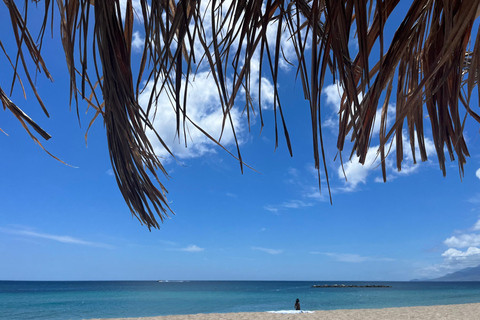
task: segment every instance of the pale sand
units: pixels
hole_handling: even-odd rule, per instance
[[[473,304],[442,305],[434,306],[410,307],[375,309],[356,309],[346,310],[316,311],[312,313],[288,314],[277,314],[265,312],[239,313],[212,314],[176,315],[170,316],[166,316],[135,318],[121,318],[124,320],[219,320],[247,320],[251,319],[268,320],[368,320],[372,319],[385,320],[403,320],[407,319],[424,320],[480,320],[480,303]],[[122,320],[119,318],[110,320]],[[101,319],[91,319],[95,320]]]

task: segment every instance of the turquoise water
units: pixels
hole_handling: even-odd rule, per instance
[[[126,317],[141,317],[176,314],[247,312],[257,312],[292,309],[296,298],[300,299],[302,310],[323,310],[365,308],[379,308],[409,306],[471,303],[480,302],[480,282],[443,283],[439,282],[355,282],[291,281],[208,281],[174,282],[139,281],[81,281],[77,282],[0,281],[0,319],[18,320],[39,319],[80,319]],[[390,288],[311,288],[315,284],[335,284],[373,284],[393,286]]]

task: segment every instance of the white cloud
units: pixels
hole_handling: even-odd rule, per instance
[[[467,201],[473,204],[479,204],[480,202],[480,193],[476,193],[471,197],[467,200]]]
[[[254,108],[257,102],[258,105],[259,95],[258,86],[259,82],[260,60],[258,50],[253,56],[250,62],[250,70],[251,74],[250,78],[251,84],[250,89],[250,93],[254,100]],[[268,110],[269,109],[273,109],[274,99],[274,87],[271,81],[263,76],[262,75],[261,82],[261,99],[262,109]],[[241,91],[244,93],[244,90]]]
[[[252,104],[255,106],[259,99],[258,85],[259,83],[260,51],[258,48],[257,50],[250,59],[250,93],[254,103]],[[203,28],[206,43],[211,43],[212,39],[212,17],[211,2],[205,1],[200,3],[200,11],[203,17]],[[261,98],[262,108],[269,109],[273,107],[274,87],[271,81],[264,76],[261,77]],[[217,9],[217,13],[222,13],[224,22],[223,24],[217,23],[223,27],[220,33],[224,35],[231,32],[236,32],[230,29],[233,22],[229,20],[225,20],[225,14],[228,10],[218,11]],[[282,35],[282,46],[287,57],[291,59],[291,52],[295,53],[291,44],[286,35]],[[197,56],[206,50],[204,48],[201,44],[200,41],[195,41],[194,48]],[[230,52],[236,52],[239,46],[238,37],[230,46]],[[267,38],[271,41],[272,31],[276,23],[276,21],[267,28]],[[227,0],[221,3],[223,8],[227,8],[231,5],[231,0]],[[240,103],[241,93],[245,94],[244,87],[238,95],[237,102]],[[280,59],[280,66],[285,67],[286,63],[282,63],[282,59]],[[237,18],[237,22],[242,20],[242,14]],[[191,26],[192,33],[194,27],[193,20]],[[236,29],[241,25],[237,23],[235,27]],[[205,70],[205,66],[199,69],[201,70]],[[231,15],[229,19],[234,19]],[[246,104],[244,100],[242,104]],[[244,41],[244,48],[246,45]],[[239,64],[241,68],[243,65]],[[273,40],[276,36],[275,33]],[[213,57],[213,52],[211,52]]]
[[[288,174],[294,177],[298,177],[299,174],[298,169],[294,168],[290,168],[292,167],[288,168],[287,173],[288,171]]]
[[[138,52],[142,51],[144,46],[145,40],[141,35],[139,31],[135,31],[133,34],[132,45],[133,50]]]
[[[187,144],[188,148],[185,147],[185,140],[182,127],[180,139],[176,134],[176,114],[169,99],[165,94],[161,94],[156,104],[157,108],[153,124],[157,132],[175,156],[180,159],[185,159],[199,157],[209,153],[216,153],[216,144],[187,121],[186,126]],[[213,137],[218,140],[222,131],[223,113],[221,105],[218,99],[218,92],[213,78],[208,76],[208,72],[199,72],[190,84],[187,92],[188,96],[186,105],[188,117]],[[239,143],[241,143],[241,135],[244,130],[240,123],[241,113],[235,106],[230,112],[234,125]],[[154,133],[149,129],[147,133],[151,141],[157,155],[163,157],[168,157],[168,153],[157,139]],[[227,147],[235,143],[234,136],[227,119],[221,140],[222,145]],[[146,108],[153,88],[152,84],[148,84],[145,91],[139,96],[139,102],[142,107]]]
[[[190,119],[214,138],[219,140],[224,116],[219,98],[217,86],[205,58],[201,65],[192,68],[199,67],[198,72],[189,79],[187,101],[186,105],[187,115]],[[186,141],[188,148],[185,147],[185,138],[182,127],[179,138],[176,129],[176,115],[172,107],[172,102],[167,94],[162,93],[156,103],[157,107],[154,126],[160,136],[178,160],[199,157],[208,154],[215,153],[218,149],[215,143],[213,142],[187,121],[186,130]],[[246,102],[243,90],[237,94],[236,104],[240,107],[234,106],[230,111],[235,132],[240,143],[242,143],[242,135],[246,130],[247,120],[241,121],[241,114]],[[251,93],[254,108],[259,99],[258,87],[259,81],[259,55],[257,51],[250,60],[251,73],[250,77]],[[263,109],[270,109],[273,105],[274,86],[269,79],[262,77],[261,87],[262,91],[261,101]],[[204,15],[203,26],[206,43],[210,43],[212,35],[210,2],[205,1],[200,4],[200,12]],[[220,143],[227,148],[233,146],[235,142],[229,119],[227,118]],[[147,132],[152,143],[156,154],[170,160],[169,155],[160,142],[158,142],[153,132]],[[139,98],[139,104],[146,109],[154,86],[150,82]],[[198,58],[205,50],[199,41],[195,41],[194,46],[198,61],[203,60]],[[143,40],[137,31],[134,35],[133,45],[138,48]],[[223,34],[229,32],[230,23],[226,21],[223,25]],[[226,88],[232,88],[233,76],[227,78]],[[235,51],[238,47],[238,41],[231,44],[230,50]],[[182,101],[186,80],[182,79]],[[255,115],[250,113],[251,123],[255,123]],[[230,1],[226,1],[221,5],[228,8]],[[226,11],[216,11],[220,14],[225,14]],[[191,26],[193,33],[193,20]],[[184,101],[179,102],[182,106]]]
[[[306,202],[299,200],[292,200],[287,202],[286,202],[281,205],[283,208],[294,209],[305,207],[308,207],[314,205],[311,203]]]
[[[324,88],[322,93],[326,95],[326,101],[328,106],[330,106],[337,115],[340,109],[341,97],[343,94],[343,88],[338,85],[338,83],[334,83],[334,84],[329,85]]]
[[[451,248],[445,251],[442,255],[444,262],[439,267],[444,270],[458,270],[463,269],[468,267],[472,267],[476,266],[480,264],[480,249],[475,247],[469,247],[466,251],[462,251],[455,249]]]
[[[472,228],[472,230],[477,231],[479,231],[480,229],[480,220],[478,220]]]
[[[259,69],[260,65],[259,48],[250,59],[250,92],[254,107],[258,103],[259,97],[258,87],[259,83]],[[200,11],[203,18],[203,32],[206,43],[212,43],[212,13],[210,1],[204,1],[200,3]],[[269,109],[273,108],[274,87],[271,81],[264,76],[261,77],[261,98],[262,108]],[[231,30],[233,22],[233,14],[228,18],[232,20],[225,19],[225,14],[228,10],[216,10],[216,14],[222,14],[223,23],[217,23],[222,26],[222,30],[215,30],[220,34],[224,35],[231,32],[236,33],[240,25],[238,22],[235,26],[236,30]],[[286,56],[290,58],[290,52],[296,53],[291,46],[290,41],[287,41],[288,37],[285,35],[282,36],[282,45]],[[200,41],[194,41],[194,50],[198,60],[205,50]],[[230,52],[237,52],[239,45],[238,38],[230,44]],[[243,97],[241,97],[245,92],[243,86],[237,96],[236,102],[239,104],[245,104],[245,100],[241,101]],[[231,4],[231,0],[222,1],[222,8],[228,8]],[[206,70],[205,65],[208,65],[205,58],[203,63],[199,70],[208,72],[211,70]],[[267,30],[267,39],[272,29],[271,24]],[[190,28],[193,34],[194,28],[194,22],[192,21]],[[237,22],[242,20],[242,14],[237,17]],[[280,61],[280,66],[283,66],[282,61]],[[213,51],[211,51],[212,57],[214,57]],[[240,64],[240,68],[244,66]],[[233,86],[229,85],[230,89]],[[246,46],[244,41],[244,47]]]
[[[1,232],[8,233],[28,237],[30,237],[46,239],[62,243],[87,246],[104,248],[112,250],[113,246],[106,244],[98,242],[92,242],[65,235],[57,235],[41,233],[36,232],[27,230],[18,230],[12,229],[0,228]]]
[[[451,248],[460,248],[473,247],[480,246],[480,235],[478,234],[463,234],[459,236],[453,236],[449,238],[444,241],[444,244]],[[477,222],[476,226],[479,223]]]
[[[277,255],[283,253],[283,250],[274,249],[259,247],[252,247],[252,250],[262,251],[272,255]]]
[[[293,67],[289,63],[284,60],[284,56],[290,63],[294,64],[296,63],[297,57],[295,49],[292,41],[291,40],[291,36],[286,24],[287,23],[283,23],[281,32],[281,36],[280,41],[281,47],[279,61],[279,67],[284,70],[287,70]],[[275,53],[274,45],[277,41],[278,23],[277,19],[268,25],[266,34],[267,40],[269,44],[271,54]],[[301,31],[301,38],[304,39],[305,37],[305,29]],[[265,12],[265,6],[264,4],[261,11]],[[308,40],[307,42],[307,49],[309,46]],[[304,19],[303,17],[300,19]],[[297,37],[297,35],[294,36]]]
[[[480,179],[480,168],[478,170],[477,168],[476,174],[475,172],[476,177]]]
[[[281,210],[293,209],[297,209],[307,207],[313,206],[314,204],[310,202],[306,202],[301,200],[290,200],[278,205],[268,205],[264,206],[264,209],[276,213]]]
[[[324,202],[330,201],[328,190],[324,188],[320,190],[318,186],[319,185],[312,187],[308,188],[304,194],[305,198],[313,199],[317,201]]]
[[[480,234],[468,234],[466,233],[450,237],[445,240],[444,243],[449,248],[442,253],[443,262],[424,268],[418,272],[426,277],[433,278],[442,276],[448,273],[454,272],[469,267],[479,266],[480,262],[480,249],[478,248],[480,245]],[[476,231],[480,230],[480,220],[478,220],[470,230]],[[463,251],[454,248],[468,248]]]
[[[344,163],[344,169],[347,180],[344,184],[344,188],[338,188],[334,191],[347,192],[355,191],[360,183],[366,184],[368,176],[374,172],[374,171],[380,173],[380,157],[377,156],[379,145],[375,146],[369,147],[364,165],[360,164],[358,157],[353,157],[351,161]],[[394,153],[396,149],[396,143],[393,144],[389,154],[385,160],[386,168],[388,175],[387,180],[392,180],[399,176],[409,175],[417,171],[419,167],[418,164],[414,164],[408,136],[407,136],[405,131],[403,136],[404,158],[401,171],[397,171],[396,165],[393,159]],[[425,146],[427,154],[429,157],[435,154],[435,148],[433,142],[429,138],[425,138]],[[338,177],[344,180],[344,174],[341,166],[337,168]],[[418,162],[420,153],[417,145],[416,148],[416,157]],[[376,182],[384,182],[378,175],[375,179]],[[385,147],[388,148],[389,144]]]
[[[199,247],[196,245],[190,245],[184,248],[180,249],[180,251],[191,252],[199,252],[204,251],[204,248]]]
[[[279,209],[275,206],[271,205],[268,205],[264,206],[264,210],[265,209],[269,211],[274,213],[278,213]]]
[[[328,118],[324,121],[322,123],[322,127],[324,128],[328,128],[333,131],[331,132],[336,132],[338,129],[338,118],[333,117],[329,117],[331,118]]]
[[[205,249],[193,244],[183,247],[184,246],[174,241],[162,240],[158,240],[159,244],[162,245],[164,250],[173,251],[194,252],[200,252],[205,251]]]
[[[159,240],[158,242],[163,245],[168,246],[175,246],[179,245],[177,243],[173,241],[163,240]]]
[[[402,163],[402,170],[396,174],[400,175],[408,175],[412,173],[418,169],[418,163],[416,166],[413,162],[413,156],[409,141],[405,130],[403,135],[404,155],[404,160]],[[425,147],[428,158],[436,154],[435,147],[433,141],[425,136]],[[415,152],[417,163],[421,161],[420,155],[420,151],[418,147],[418,142],[415,146]],[[418,141],[417,137],[417,133],[415,130],[415,141]]]
[[[197,74],[189,79],[186,109],[189,118],[217,140],[220,136],[221,128],[224,117],[218,95],[217,87],[204,58],[201,66],[193,66],[193,68],[199,67]],[[162,93],[156,103],[157,107],[154,126],[160,136],[178,160],[199,157],[208,154],[215,153],[218,149],[214,143],[192,125],[187,123],[186,140],[182,129],[178,137],[176,129],[176,116],[171,104],[168,94]],[[241,121],[241,113],[245,103],[244,95],[239,91],[236,102],[240,107],[235,107],[230,111],[239,143],[242,143],[242,134],[246,130],[247,120]],[[249,80],[251,84],[250,92],[254,107],[260,98],[258,92],[260,60],[258,50],[250,60],[251,75]],[[210,7],[211,3],[207,1],[200,3],[200,12],[204,18],[203,25],[206,43],[210,43],[212,39],[212,20]],[[261,84],[262,91],[261,101],[263,109],[271,109],[273,105],[274,87],[271,81],[265,77],[261,77]],[[291,60],[296,57],[295,51],[289,37],[288,32],[283,32],[281,41],[284,55]],[[152,131],[147,133],[157,155],[170,161],[171,159],[168,153],[157,139]],[[222,145],[228,148],[234,145],[234,136],[228,119],[227,119],[221,141]],[[139,103],[144,109],[148,104],[153,87],[150,82],[139,97]],[[145,39],[139,31],[134,31],[132,45],[133,50],[142,50]],[[201,61],[200,56],[205,50],[199,41],[195,41],[194,48],[197,57],[197,61]],[[267,37],[271,40],[276,38],[276,21],[268,27]],[[139,0],[133,0],[133,7],[142,22],[141,7]],[[229,21],[222,24],[223,31],[219,31],[222,35],[231,31]],[[230,50],[235,51],[238,47],[238,40],[231,44]],[[227,88],[232,88],[233,77],[227,78]],[[121,0],[121,9],[124,16],[126,0]],[[228,0],[221,5],[226,9],[232,1]],[[281,57],[280,67],[284,68],[288,66]],[[226,10],[216,10],[217,14],[225,14]],[[251,117],[251,123],[255,123],[256,114]],[[182,79],[182,87],[185,88],[185,81]],[[193,32],[193,20],[191,26]],[[188,148],[184,147],[187,142]]]
[[[379,161],[376,158],[376,154],[378,147],[370,147],[366,157],[365,164],[361,164],[358,158],[354,157],[351,161],[344,163],[343,168],[340,165],[337,171],[339,178],[344,179],[346,176],[345,187],[341,190],[346,192],[350,191],[354,191],[359,183],[365,184],[368,176],[370,172],[374,169],[374,162]]]
[[[336,188],[332,188],[332,192],[350,192],[355,191],[360,184],[366,184],[369,176],[374,170],[378,168],[376,172],[380,172],[379,145],[373,145],[368,149],[364,165],[359,163],[359,159],[355,156],[349,161],[345,161],[344,164],[345,175],[340,165],[337,171],[338,177],[344,181],[346,176],[347,180],[344,184],[344,187]],[[390,144],[386,145],[385,152],[389,152],[385,161],[387,172],[387,180],[391,180],[399,176],[411,174],[418,170],[419,165],[414,165],[412,152],[407,131],[403,131],[403,149],[404,158],[402,162],[402,170],[398,172],[393,158],[396,148],[396,143],[392,144],[390,149]],[[338,114],[340,109],[341,99],[344,89],[335,83],[325,87],[322,92],[325,95],[326,105],[330,107],[332,111],[331,115],[326,118],[322,125],[336,131],[338,130]],[[375,119],[372,130],[372,141],[378,138],[380,131],[382,108],[377,108],[375,115]],[[394,104],[389,104],[387,110],[387,128],[389,128],[395,120],[395,116],[396,112]],[[429,157],[435,154],[435,148],[431,139],[424,138],[427,156]],[[418,162],[420,153],[419,153],[418,143],[415,148],[415,154]],[[383,179],[378,176],[373,179],[377,182],[383,182]],[[360,94],[358,99],[362,99],[362,94]],[[418,141],[415,131],[415,141]]]
[[[455,249],[451,248],[445,251],[442,255],[442,257],[444,257],[447,259],[464,259],[471,256],[476,256],[480,257],[480,249],[475,247],[469,247],[466,251],[462,251]]]
[[[132,0],[132,6],[134,14],[134,19],[139,20],[139,21],[143,22],[143,16],[141,4],[140,0]],[[122,17],[123,18],[125,17],[126,7],[127,0],[120,0],[120,6]],[[148,9],[149,11],[150,7],[148,4]]]
[[[372,135],[375,136],[379,134],[380,132],[381,126],[382,108],[378,108],[376,111],[375,118]],[[395,110],[395,105],[391,104],[388,104],[386,117],[387,123],[387,128],[391,126],[395,119],[396,109]]]
[[[333,119],[338,117],[340,110],[341,99],[344,91],[342,87],[338,83],[334,83],[327,86],[322,90],[322,94],[326,95],[326,103],[331,109],[333,113],[333,118],[328,118],[326,122],[328,124],[332,123],[332,122],[336,123],[339,121]],[[382,108],[378,108],[375,115],[375,119],[373,133],[374,135],[379,133],[380,129],[380,121],[382,112]],[[389,104],[387,108],[387,122],[390,124],[395,117],[395,105]],[[360,103],[363,98],[363,93],[359,93],[358,99]],[[352,108],[353,111],[353,105]]]

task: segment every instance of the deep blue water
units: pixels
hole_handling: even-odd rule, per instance
[[[133,281],[0,281],[0,319],[18,320],[39,319],[80,319],[126,317],[141,317],[178,314],[246,312],[256,312],[292,309],[296,298],[300,299],[302,310],[322,310],[364,308],[378,308],[410,306],[471,303],[480,302],[480,282],[352,282],[296,281],[198,281],[176,282]],[[391,285],[391,288],[311,288],[315,284],[335,284],[372,284]]]

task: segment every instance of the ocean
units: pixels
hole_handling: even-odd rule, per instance
[[[140,317],[181,314],[245,312],[259,312],[279,310],[292,310],[296,299],[300,299],[302,310],[322,310],[396,307],[475,303],[480,302],[480,282],[379,282],[283,281],[171,281],[167,282],[149,281],[0,281],[0,319],[15,320],[44,319],[52,320],[127,317]],[[380,285],[392,287],[370,288],[363,287],[351,288],[315,288],[311,286],[324,284],[367,285]]]

